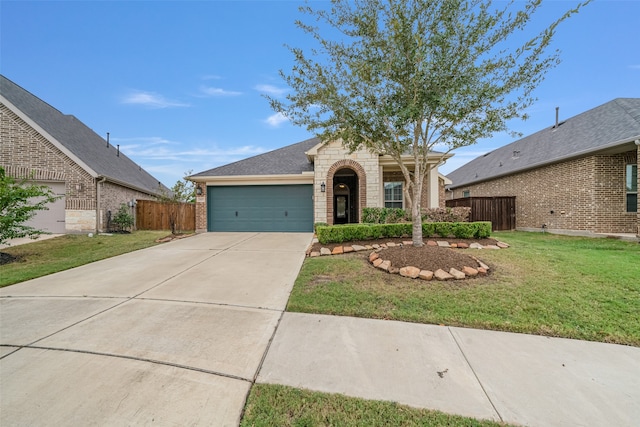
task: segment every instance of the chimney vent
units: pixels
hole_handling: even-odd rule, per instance
[[[119,146],[120,147],[118,143],[117,148],[117,157],[119,157],[120,150]]]
[[[556,115],[555,124],[554,128],[558,128],[559,124],[559,107],[556,107]]]
[[[111,133],[107,132],[107,148],[109,148],[109,138],[110,134]]]

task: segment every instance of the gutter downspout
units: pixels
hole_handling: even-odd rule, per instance
[[[96,182],[96,233],[98,233],[102,231],[100,226],[101,222],[100,214],[101,210],[101,184],[103,184],[107,179],[106,177],[102,177],[102,179]]]

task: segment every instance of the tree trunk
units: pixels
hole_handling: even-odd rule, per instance
[[[413,186],[413,197],[411,209],[412,221],[412,242],[415,247],[422,247],[424,243],[422,233],[421,204],[422,187],[424,178],[420,167],[420,163],[416,161],[413,179],[414,179]]]

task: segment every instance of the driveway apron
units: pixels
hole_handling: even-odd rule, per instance
[[[136,424],[213,425],[237,425],[250,387],[256,376],[284,309],[311,237],[309,233],[206,233],[98,262],[0,289],[0,425],[132,425]]]

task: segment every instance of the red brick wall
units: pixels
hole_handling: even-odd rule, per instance
[[[516,224],[518,228],[531,228],[540,229],[545,223],[548,229],[589,231],[599,233],[635,233],[637,229],[638,215],[626,212],[626,201],[624,175],[625,161],[631,158],[637,162],[637,158],[634,152],[621,154],[590,156],[551,165],[468,186],[456,188],[450,198],[461,198],[464,191],[469,191],[471,196],[516,196]]]

